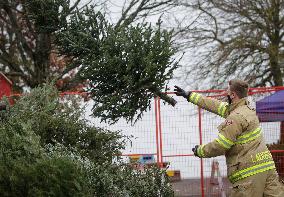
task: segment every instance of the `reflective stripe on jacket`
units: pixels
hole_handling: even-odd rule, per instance
[[[206,110],[214,113],[224,118],[228,115],[228,108],[229,104],[225,102],[222,102],[216,99],[212,98],[205,97],[198,93],[192,92],[189,97],[188,100],[190,102],[197,105]]]

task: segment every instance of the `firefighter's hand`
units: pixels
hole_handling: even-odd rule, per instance
[[[176,88],[174,90],[176,95],[178,96],[182,96],[187,99],[188,99],[191,93],[190,91],[186,91],[181,88],[177,86],[173,86]]]
[[[2,103],[0,103],[0,111],[2,111],[6,110],[6,105]]]
[[[198,149],[199,145],[195,145],[194,149],[193,147],[192,150],[195,156],[200,157],[198,154]]]

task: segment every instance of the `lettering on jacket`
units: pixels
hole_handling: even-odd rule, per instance
[[[261,152],[254,155],[251,155],[252,162],[254,162],[254,163],[259,161],[268,160],[272,159],[272,155],[271,155],[270,151],[263,151],[265,152]]]

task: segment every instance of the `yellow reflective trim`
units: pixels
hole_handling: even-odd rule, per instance
[[[221,110],[223,106],[223,102],[222,104],[221,102],[218,108],[218,114],[221,115]]]
[[[230,177],[234,178],[235,177],[242,175],[241,174],[257,168],[263,166],[265,166],[269,164],[274,164],[274,161],[268,161],[270,162],[266,162],[252,166],[253,167],[246,168],[237,172],[232,174]]]
[[[190,99],[189,97],[190,102],[195,103],[193,104],[197,104],[201,96],[200,94],[193,92],[190,94]]]
[[[261,129],[262,128],[258,128],[253,131],[243,135],[241,135],[237,138],[240,139],[241,139],[249,137],[253,134],[254,134],[260,131]]]
[[[257,138],[261,135],[261,128],[258,128],[253,131],[246,134],[242,135],[237,138],[236,144],[243,144],[253,140]]]
[[[192,102],[193,102],[196,95],[195,91],[194,93],[193,91],[190,95],[189,101],[190,100]]]
[[[216,140],[220,145],[227,149],[229,149],[235,144],[230,140],[226,138],[226,137],[219,133],[218,136],[218,138]]]
[[[253,163],[265,160],[272,160],[273,158],[270,152],[271,151],[266,150],[268,151],[259,152],[254,155],[251,155],[251,158],[252,162],[255,162]]]
[[[224,143],[218,138],[216,140],[220,145],[226,149],[227,149],[231,148]]]
[[[222,110],[221,115],[223,117],[224,117],[227,107],[228,109],[228,104],[225,104]]]
[[[259,134],[258,134],[251,138],[246,140],[241,141],[237,141],[236,144],[244,144],[248,142],[252,141],[259,137],[261,134],[260,132]]]
[[[268,170],[275,169],[275,166],[274,161],[270,161],[268,162],[262,163],[248,168],[244,169],[232,174],[233,175],[229,176],[230,181],[233,183],[242,179],[253,175],[259,173],[263,172]]]
[[[224,140],[230,145],[232,145],[230,146],[234,145],[234,142],[233,142],[227,138],[223,135],[219,133],[218,136],[222,138]]]
[[[204,150],[203,149],[204,145],[200,145],[198,148],[197,152],[198,156],[202,157],[206,156],[204,154]]]
[[[227,103],[223,102],[222,101],[219,105],[218,110],[218,114],[223,117],[224,117],[225,112],[228,105]]]
[[[220,133],[218,134],[219,138],[220,138],[225,141],[225,142],[231,146],[235,145],[234,144],[234,142],[233,142]]]
[[[195,104],[197,104],[201,96],[202,95],[198,94],[197,95],[195,99]]]

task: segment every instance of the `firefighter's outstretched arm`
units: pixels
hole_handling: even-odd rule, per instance
[[[187,91],[186,91],[181,88],[177,86],[176,85],[174,90],[176,95],[178,96],[182,96],[190,102],[206,110],[214,113],[224,118],[226,118],[228,115],[228,103],[224,102],[222,102],[216,99],[203,96],[200,94],[195,92]]]
[[[216,139],[209,143],[204,145],[197,145],[191,150],[193,151],[195,156],[197,156],[201,158],[207,158],[214,157],[222,155],[224,155],[230,148],[238,143],[238,137],[241,133],[242,129],[242,125],[239,124],[239,117],[233,116],[235,117],[228,117],[218,128],[219,131],[218,136]]]

